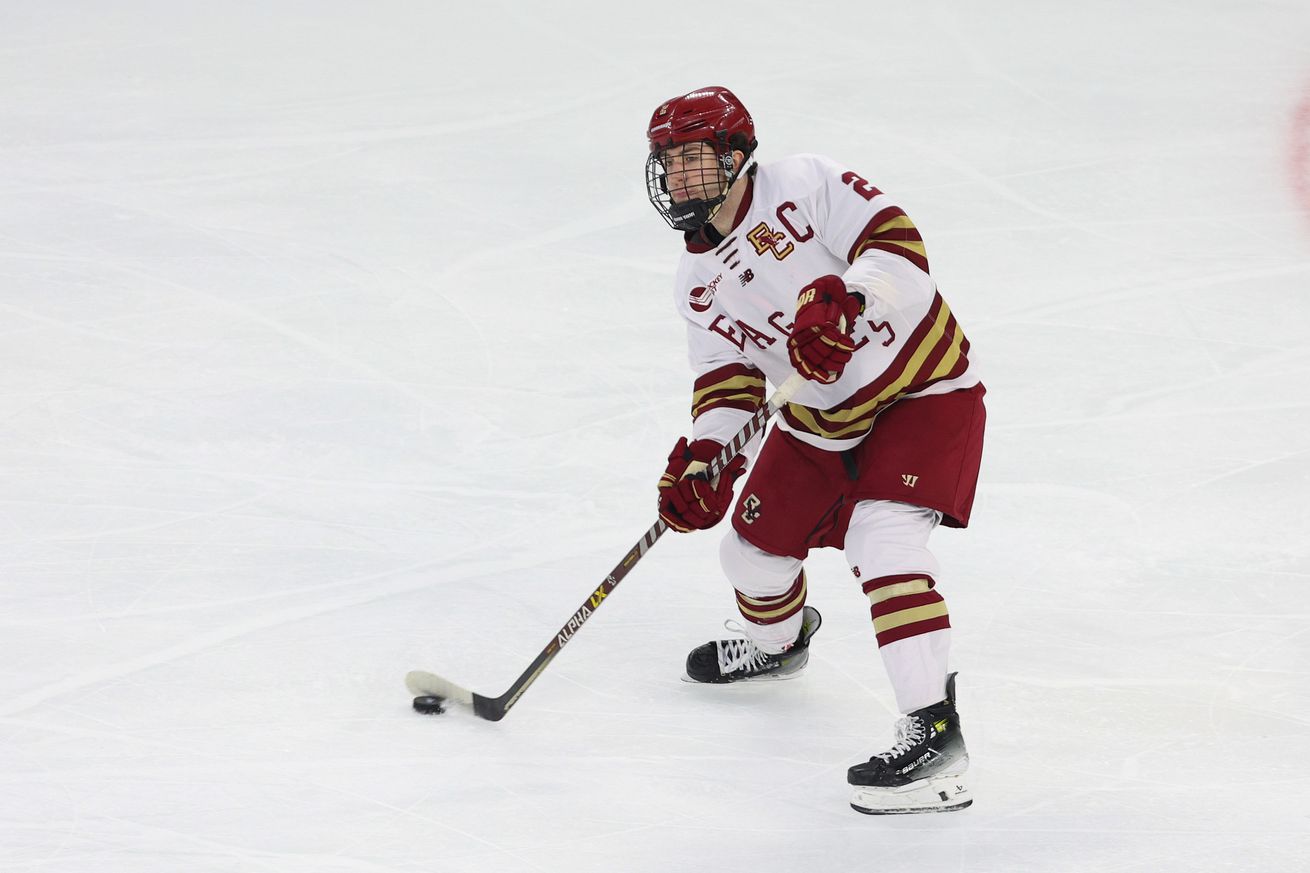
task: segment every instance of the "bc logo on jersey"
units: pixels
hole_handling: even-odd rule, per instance
[[[747,238],[752,244],[757,254],[762,255],[766,252],[771,252],[778,261],[782,260],[794,250],[795,245],[787,240],[787,236],[779,231],[775,231],[764,222],[761,222],[747,234]],[[785,246],[781,245],[785,242]]]

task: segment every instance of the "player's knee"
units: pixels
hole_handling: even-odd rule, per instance
[[[861,501],[853,512],[846,536],[845,553],[853,572],[863,580],[909,573],[922,573],[933,577],[939,570],[939,564],[926,546],[929,536],[940,520],[940,514],[934,510],[894,501]]]
[[[775,555],[759,549],[742,538],[735,530],[730,530],[720,544],[720,563],[725,576],[738,591],[758,592],[758,596],[785,591],[794,583],[800,571],[802,562],[793,557]]]

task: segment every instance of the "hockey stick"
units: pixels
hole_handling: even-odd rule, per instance
[[[661,518],[646,532],[559,630],[555,636],[507,691],[495,698],[480,695],[439,676],[423,671],[412,671],[406,675],[406,687],[416,697],[415,708],[428,712],[441,712],[440,701],[452,701],[471,707],[477,716],[492,721],[499,721],[627,575],[632,568],[667,530],[667,526]],[[708,465],[705,475],[712,480],[719,472],[793,395],[805,381],[798,372],[784,382]],[[419,698],[439,698],[420,707]]]

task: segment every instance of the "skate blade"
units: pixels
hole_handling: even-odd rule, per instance
[[[685,672],[680,677],[682,681],[690,684],[720,687],[734,685],[780,681],[793,679],[800,675],[801,671],[797,670],[789,673],[771,673],[753,677],[733,680],[729,682],[702,682],[692,678]]]
[[[939,776],[896,788],[877,788],[865,786],[853,786],[851,807],[861,813],[871,815],[911,814],[954,811],[966,808],[974,801],[967,785],[962,776]]]

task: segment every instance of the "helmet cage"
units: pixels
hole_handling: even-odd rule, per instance
[[[733,146],[727,142],[728,138],[721,133],[714,139],[697,140],[691,143],[672,143],[662,148],[652,148],[646,163],[646,176],[648,196],[652,204],[670,226],[679,231],[694,231],[708,223],[726,199],[729,189],[740,174],[740,167],[734,171]],[[704,196],[675,200],[669,189],[667,165],[672,149],[683,149],[696,143],[702,143],[713,150],[714,162],[707,161],[698,168],[681,171],[686,189],[696,191]],[[737,146],[736,150],[750,152]]]

